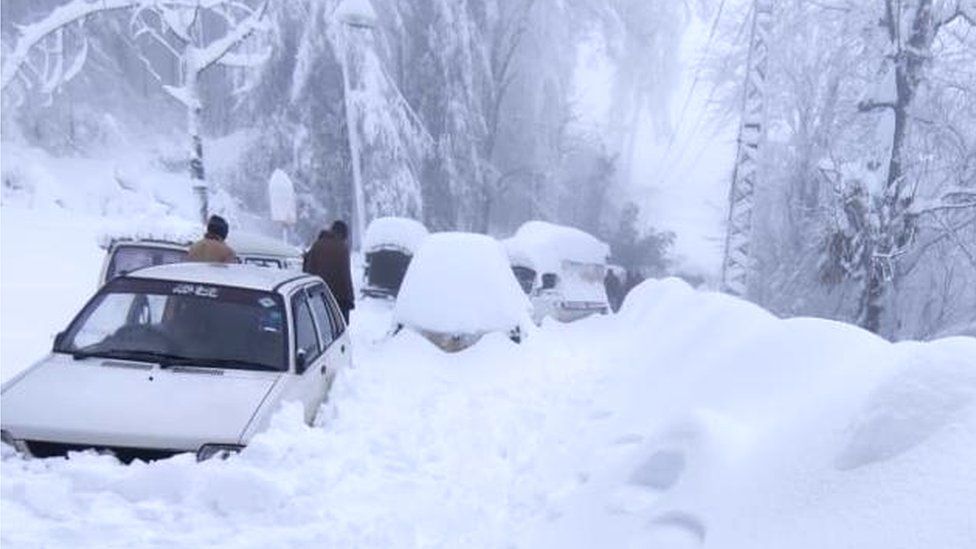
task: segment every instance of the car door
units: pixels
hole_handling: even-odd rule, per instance
[[[318,329],[319,339],[323,346],[324,372],[322,391],[323,398],[325,398],[338,372],[344,365],[344,357],[347,352],[347,345],[342,338],[344,326],[337,324],[337,318],[332,310],[332,304],[331,294],[324,284],[316,284],[309,289],[308,294],[312,312]],[[338,321],[342,322],[340,312]]]
[[[339,351],[339,369],[348,368],[352,366],[352,357],[351,340],[348,329],[341,311],[336,301],[330,291],[327,291],[325,296],[330,314],[333,320],[334,334],[334,341],[333,345],[338,347]]]
[[[293,331],[296,372],[299,381],[296,393],[304,406],[306,423],[312,422],[323,399],[323,389],[326,377],[325,358],[306,288],[301,288],[292,295],[291,302],[294,327]]]

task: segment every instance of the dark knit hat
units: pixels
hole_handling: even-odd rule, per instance
[[[348,238],[349,231],[348,226],[344,221],[340,220],[335,220],[330,229],[330,232],[338,238],[344,240]]]
[[[217,237],[222,240],[226,239],[229,231],[229,226],[227,222],[223,217],[217,215],[213,215],[208,219],[207,229],[207,233]]]

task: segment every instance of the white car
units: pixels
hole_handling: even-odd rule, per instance
[[[312,423],[338,372],[350,365],[351,347],[344,320],[327,286],[320,278],[292,271],[241,265],[179,263],[142,269],[111,280],[97,292],[65,330],[56,337],[52,353],[3,385],[0,399],[2,440],[28,455],[45,458],[87,448],[112,451],[120,460],[156,459],[193,451],[200,460],[241,449],[264,426],[283,401],[298,401],[304,406],[305,421]]]
[[[533,304],[533,318],[538,324],[547,316],[563,322],[569,322],[595,314],[607,314],[610,309],[605,283],[607,260],[610,254],[609,246],[591,235],[579,229],[538,221],[531,221],[522,225],[514,236],[503,242],[513,271],[520,285]]]
[[[101,245],[106,251],[99,282],[101,284],[121,275],[144,267],[174,263],[184,261],[190,245],[198,239],[199,235],[160,234],[142,233],[135,235],[116,235],[103,237]],[[236,253],[240,262],[244,264],[283,269],[301,270],[303,257],[300,249],[273,238],[251,233],[235,231],[228,236],[227,243]]]

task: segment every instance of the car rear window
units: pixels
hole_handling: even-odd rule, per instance
[[[128,245],[120,245],[115,248],[106,275],[107,281],[141,268],[166,264],[182,262],[188,254],[186,250],[150,246]]]

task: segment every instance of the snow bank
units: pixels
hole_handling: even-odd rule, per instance
[[[2,148],[3,205],[44,211],[62,211],[84,215],[126,218],[154,218],[177,217],[188,219],[198,219],[198,205],[189,180],[184,174],[165,171],[148,153],[132,149],[121,155],[105,152],[103,156],[83,157],[54,157],[42,150],[4,141]],[[215,211],[236,212],[234,201],[225,193],[217,190],[211,197],[211,206]]]
[[[511,260],[532,267],[538,272],[561,272],[563,261],[568,261],[587,264],[605,264],[610,254],[609,246],[587,233],[578,229],[540,221],[530,221],[520,227],[514,236],[503,242]]]
[[[805,548],[971,547],[976,540],[970,503],[976,496],[976,473],[971,466],[976,437],[976,338],[958,338],[928,343],[892,344],[850,325],[815,319],[780,320],[752,305],[723,295],[697,292],[678,280],[650,281],[632,291],[618,317],[591,323],[586,330],[604,335],[606,375],[595,381],[594,420],[580,428],[578,436],[598,447],[579,456],[580,463],[603,463],[588,468],[586,484],[564,496],[551,513],[559,517],[554,523],[536,526],[528,545],[585,547],[659,544],[668,547],[764,548]],[[589,525],[583,533],[574,526],[584,521]]]
[[[366,229],[363,247],[366,252],[387,248],[396,248],[412,254],[417,251],[429,234],[425,226],[421,223],[413,219],[396,217],[382,217],[372,221]]]
[[[517,326],[528,325],[529,303],[514,277],[501,245],[492,238],[482,235],[466,233],[437,233],[428,237],[413,259],[404,279],[393,314],[393,322],[417,329],[450,334],[478,334],[495,331],[507,332]]]

